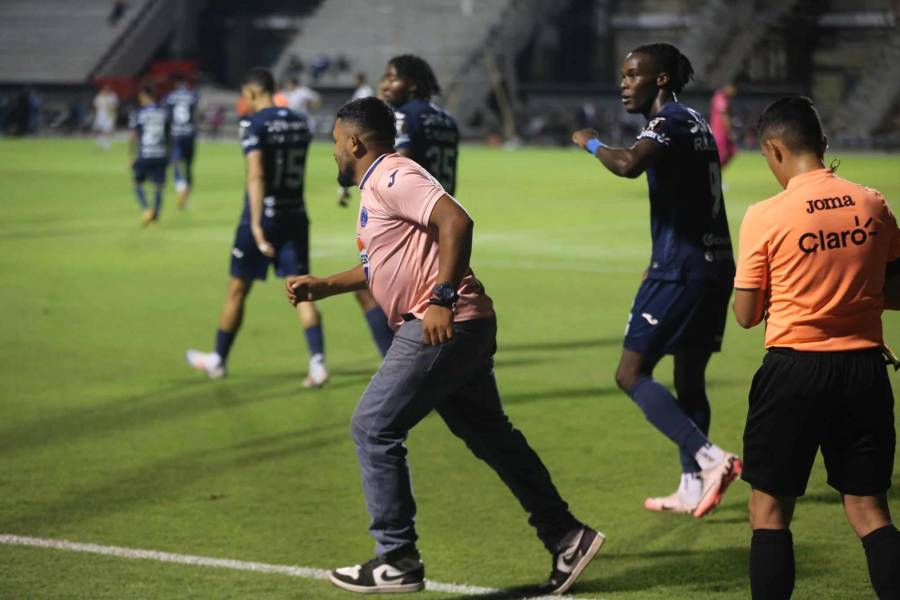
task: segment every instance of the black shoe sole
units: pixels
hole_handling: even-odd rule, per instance
[[[425,588],[425,581],[403,584],[398,584],[375,586],[361,586],[346,582],[336,577],[332,574],[329,574],[329,579],[331,583],[338,587],[351,592],[366,594],[397,593],[409,593],[421,591]]]

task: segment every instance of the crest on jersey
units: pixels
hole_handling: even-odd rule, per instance
[[[366,226],[368,222],[368,213],[366,208],[362,207],[360,214],[360,225],[362,228],[366,227]]]

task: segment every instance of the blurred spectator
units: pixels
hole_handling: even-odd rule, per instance
[[[34,88],[30,87],[28,89],[28,133],[34,135],[38,133],[40,122],[41,111],[43,104],[43,99]]]
[[[213,111],[209,119],[210,131],[211,137],[215,139],[219,137],[222,126],[224,125],[226,112],[226,107],[222,105],[217,105]]]
[[[16,96],[14,107],[13,126],[13,134],[19,136],[27,134],[29,129],[30,115],[30,94],[28,88],[23,88]]]
[[[283,92],[286,100],[286,106],[296,112],[303,113],[308,115],[313,110],[317,110],[321,105],[321,95],[311,88],[301,84],[297,79],[290,79],[287,82]]]
[[[714,92],[711,102],[709,124],[716,142],[718,152],[720,159],[721,167],[724,168],[736,153],[737,150],[730,111],[730,104],[737,91],[736,86],[732,84],[727,84]]]
[[[350,69],[350,62],[346,55],[340,54],[336,59],[335,63],[335,67],[339,75],[348,72]]]
[[[311,66],[311,71],[314,82],[317,82],[321,76],[329,70],[331,66],[331,58],[324,54],[319,54],[314,60]]]
[[[291,54],[288,60],[288,64],[285,71],[285,76],[289,79],[298,79],[303,73],[305,66],[301,59],[295,54]]]
[[[121,0],[119,0],[114,2],[110,13],[108,17],[108,22],[110,26],[115,26],[121,19],[124,15],[128,7],[127,3]]]
[[[593,102],[586,100],[581,103],[577,110],[575,119],[577,129],[584,129],[589,128],[594,129],[598,129],[597,109]]]
[[[356,88],[352,96],[352,100],[374,96],[374,89],[367,82],[365,73],[358,73],[356,77]]]
[[[97,140],[98,145],[104,150],[108,150],[111,146],[112,141],[111,137],[115,130],[118,111],[119,100],[117,95],[109,84],[104,84],[99,92],[95,97],[93,102],[94,114],[93,129],[98,133]]]

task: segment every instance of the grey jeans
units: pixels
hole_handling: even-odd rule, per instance
[[[496,320],[491,318],[454,323],[454,338],[441,346],[427,346],[422,343],[422,321],[409,320],[397,330],[391,347],[363,395],[352,417],[351,431],[361,468],[363,488],[371,522],[370,531],[376,541],[376,552],[379,556],[414,549],[417,538],[414,523],[416,506],[412,490],[404,443],[410,430],[433,409],[437,410],[451,431],[463,440],[474,454],[494,469],[530,516],[529,521],[548,550],[554,553],[565,536],[580,525],[558,493],[545,466],[520,432],[512,426],[502,407],[493,372],[493,357],[496,347]]]

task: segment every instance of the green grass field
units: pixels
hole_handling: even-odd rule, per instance
[[[189,212],[176,212],[170,183],[160,229],[141,230],[122,143],[103,154],[88,140],[0,141],[0,289],[0,533],[325,569],[368,560],[373,551],[349,429],[350,414],[379,359],[352,296],[321,303],[332,383],[321,391],[301,388],[307,357],[303,335],[276,279],[256,287],[224,381],[208,382],[183,364],[186,347],[210,348],[225,288],[232,236],[242,201],[243,164],[237,144],[201,144],[196,167],[196,191]],[[700,521],[672,514],[648,514],[642,507],[644,496],[670,493],[679,474],[676,449],[655,431],[612,381],[629,306],[650,252],[646,182],[616,179],[578,150],[529,149],[512,152],[467,146],[461,152],[459,198],[476,220],[473,266],[495,300],[500,324],[497,375],[510,417],[540,453],[577,516],[605,532],[609,542],[573,591],[580,598],[749,598],[746,484],[736,483],[717,512]],[[515,501],[496,476],[448,432],[439,418],[429,417],[410,434],[410,456],[419,507],[420,546],[430,580],[497,588],[536,583],[549,573],[549,560]],[[315,580],[0,544],[0,598],[350,598],[347,593]],[[798,570],[796,598],[870,598],[864,556],[818,463],[794,524]],[[761,327],[747,332],[729,321],[723,352],[712,360],[708,375],[713,410],[712,439],[723,447],[740,450],[748,386],[763,354]],[[329,144],[317,143],[308,166],[307,197],[312,219],[313,272],[324,275],[356,264],[355,209],[336,208],[335,168]],[[725,173],[726,201],[735,235],[746,206],[778,191],[760,156],[742,153]],[[900,211],[899,159],[846,154],[840,174],[881,189]],[[900,348],[900,314],[885,315],[887,341]],[[671,383],[671,361],[663,361],[657,374]],[[450,597],[423,591],[420,597]]]

